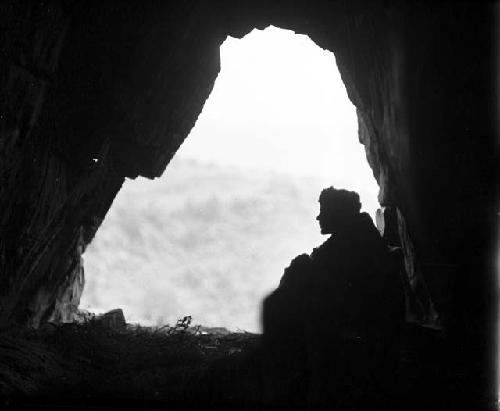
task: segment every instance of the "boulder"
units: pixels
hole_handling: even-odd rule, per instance
[[[126,322],[122,308],[117,308],[119,309],[114,309],[102,314],[95,317],[94,322],[95,320],[98,324],[108,328],[117,329],[122,329],[126,327]]]

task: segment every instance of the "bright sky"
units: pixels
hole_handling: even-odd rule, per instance
[[[349,188],[360,193],[364,208],[373,216],[378,204],[376,199],[378,188],[367,162],[363,146],[358,141],[356,112],[349,99],[337,68],[333,53],[319,48],[309,37],[271,26],[262,31],[254,30],[241,40],[228,37],[221,47],[221,70],[211,94],[193,130],[178,152],[178,156],[195,158],[216,164],[235,165],[262,170],[272,170],[294,174],[314,176],[323,180],[325,185]]]

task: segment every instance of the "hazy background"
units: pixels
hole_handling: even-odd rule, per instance
[[[364,208],[373,216],[378,205],[376,199],[378,188],[367,163],[363,146],[358,143],[356,111],[349,101],[332,53],[320,49],[306,36],[271,27],[263,31],[255,30],[241,40],[228,38],[221,47],[221,71],[196,125],[160,179],[127,181],[115,200],[103,224],[85,254],[86,284],[80,307],[99,312],[119,307],[123,308],[128,321],[146,324],[171,324],[184,315],[192,315],[195,324],[259,331],[259,311],[262,298],[277,285],[284,269],[295,255],[310,251],[327,238],[320,235],[315,217],[318,212],[318,195],[322,188],[331,185],[359,191]]]

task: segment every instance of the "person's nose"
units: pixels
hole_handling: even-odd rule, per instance
[[[318,221],[320,220],[320,216],[319,214],[316,218],[317,222]]]

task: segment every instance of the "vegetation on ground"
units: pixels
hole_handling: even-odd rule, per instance
[[[201,326],[190,327],[191,317],[185,317],[172,327],[146,327],[131,325],[118,329],[106,327],[95,320],[82,324],[47,325],[38,330],[11,330],[0,337],[0,388],[4,405],[19,402],[35,404],[100,404],[104,403],[123,404],[149,402],[185,404],[194,400],[199,401],[202,396],[211,403],[224,402],[234,395],[235,373],[241,373],[246,356],[258,347],[259,335],[249,333],[207,332]]]

